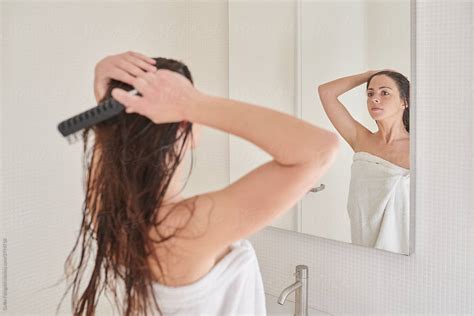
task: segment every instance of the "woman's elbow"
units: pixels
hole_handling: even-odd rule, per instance
[[[337,133],[331,132],[331,136],[329,138],[329,150],[331,153],[331,155],[336,154],[339,152],[341,146],[340,141],[339,135]]]
[[[341,146],[339,136],[335,133],[328,131],[327,135],[325,135],[324,142],[315,153],[313,161],[314,161],[319,165],[328,165],[332,164],[332,163],[339,152]]]
[[[330,90],[323,84],[318,86],[318,94],[321,100],[328,98],[331,94]]]
[[[335,133],[331,132],[329,137],[328,138],[327,149],[325,152],[325,159],[324,159],[329,165],[332,164],[332,163],[339,152],[341,146],[339,136]]]
[[[323,92],[324,90],[324,89],[323,85],[319,85],[317,88],[317,91],[320,96]]]

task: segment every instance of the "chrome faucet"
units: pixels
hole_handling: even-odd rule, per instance
[[[296,282],[283,290],[279,297],[278,302],[281,306],[284,304],[288,295],[294,291],[295,293],[295,316],[308,316],[308,268],[305,264],[296,266],[296,271],[294,275],[296,276]]]

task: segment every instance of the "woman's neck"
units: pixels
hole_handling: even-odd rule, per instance
[[[163,204],[165,205],[176,204],[184,200],[185,199],[182,195],[183,188],[182,185],[181,177],[182,173],[182,162],[176,169],[170,182],[166,192],[163,198]]]
[[[396,141],[402,140],[408,138],[409,138],[409,134],[401,121],[393,122],[385,122],[377,121],[377,123],[379,130],[376,134],[384,144],[390,144]]]

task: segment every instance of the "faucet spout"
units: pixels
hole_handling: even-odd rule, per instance
[[[308,267],[304,265],[296,265],[296,271],[294,275],[296,276],[296,282],[283,290],[279,297],[278,302],[281,306],[284,304],[287,297],[291,292],[295,291],[295,316],[308,316]]]
[[[295,283],[289,286],[283,290],[279,297],[278,302],[282,306],[285,302],[288,295],[299,288],[302,287],[302,282],[300,281],[296,281]]]

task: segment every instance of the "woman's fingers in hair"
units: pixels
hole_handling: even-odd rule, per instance
[[[150,65],[148,62],[141,59],[132,55],[128,55],[126,56],[125,57],[125,65],[123,66],[129,66],[130,71],[142,71],[140,72],[147,71],[153,71],[157,69],[154,65]]]
[[[133,75],[135,77],[145,72],[145,71],[128,59],[123,58],[116,61],[116,67],[121,69],[121,70],[125,71],[131,75]]]
[[[119,81],[126,83],[130,85],[134,85],[133,84],[135,77],[131,75],[130,74],[130,73],[122,69],[118,68],[113,68],[115,69],[111,69],[110,73],[110,77]]]
[[[151,82],[152,84],[152,79],[148,74],[144,74],[146,75],[143,75],[133,79],[133,83],[132,84],[138,92],[139,92],[143,95],[148,95],[153,92],[152,89]]]
[[[154,64],[156,63],[156,60],[154,59],[139,53],[130,51],[129,54],[130,55],[138,58],[149,63]]]
[[[157,80],[157,76],[156,72],[146,72],[148,73],[144,73],[139,76],[138,77],[138,78],[142,78],[144,80],[149,84],[151,84],[155,81]]]
[[[128,92],[122,89],[118,88],[114,88],[111,92],[112,97],[124,106],[127,113],[139,112],[140,111],[136,111],[140,108],[140,104],[141,98],[138,96],[129,94]]]
[[[155,72],[156,68],[153,66],[148,66],[151,68],[146,68],[142,69],[140,65],[135,64],[136,61],[138,63],[137,59],[132,61],[129,59],[122,59],[117,61],[116,67],[124,71],[130,75],[132,77],[137,77],[146,73],[147,72]],[[141,61],[141,63],[145,64],[145,62]],[[126,57],[129,58],[131,57]]]

